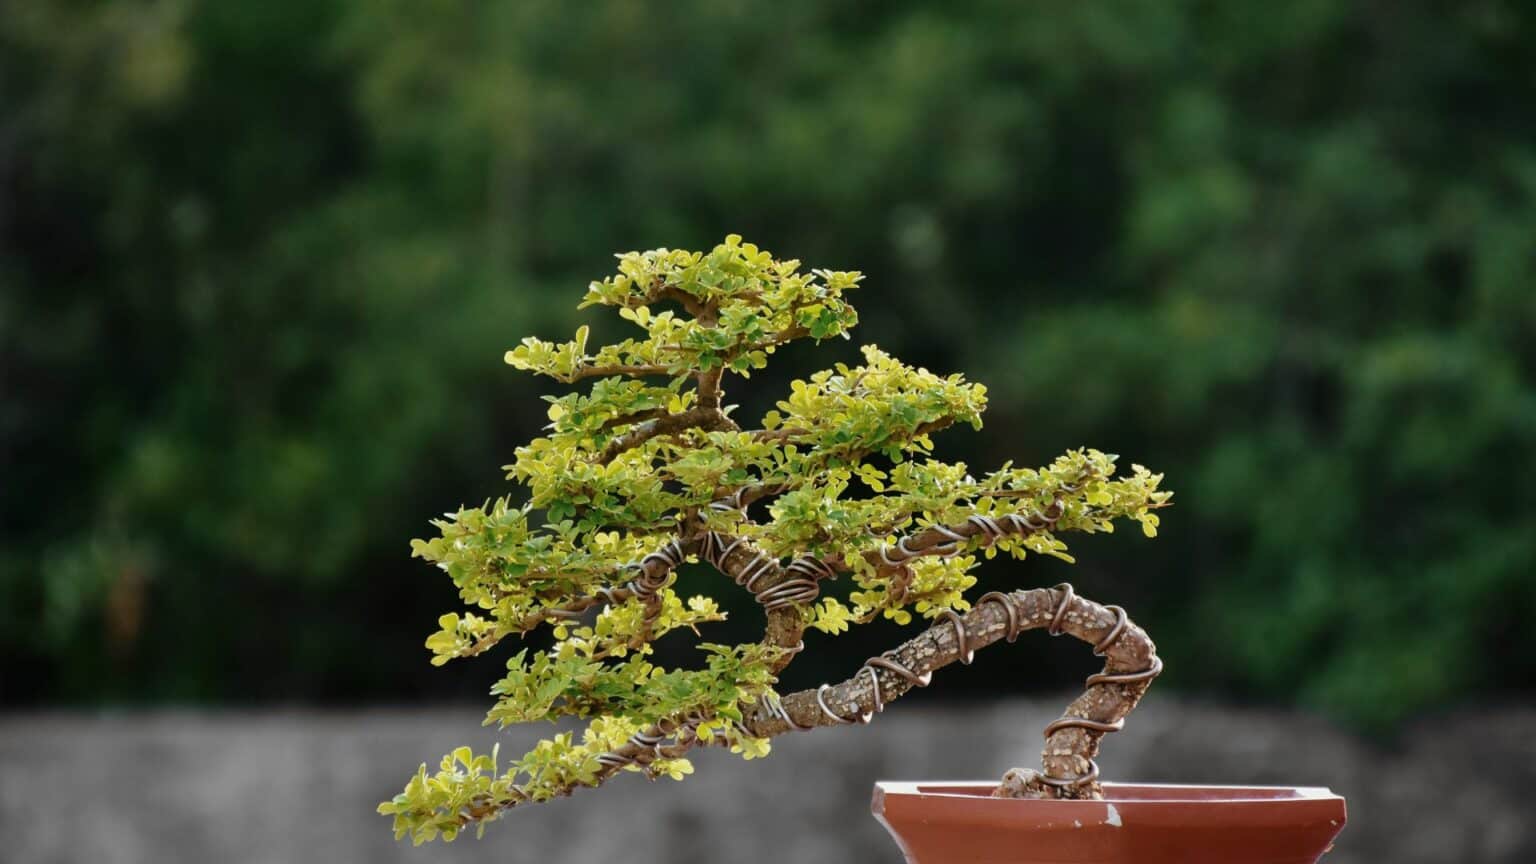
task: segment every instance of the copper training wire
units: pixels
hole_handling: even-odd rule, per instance
[[[825,697],[827,691],[831,689],[830,685],[823,683],[817,688],[815,696],[818,706],[824,715],[839,725],[850,725],[857,722],[869,723],[874,713],[861,714],[857,720],[844,717],[836,713],[827,703]]]
[[[969,644],[967,632],[962,617],[953,610],[945,608],[941,613],[952,625],[954,629],[960,661],[965,665],[971,665],[975,653]]]
[[[1047,725],[1043,734],[1047,740],[1058,731],[1077,727],[1101,735],[1122,730],[1125,719],[1107,722],[1066,715]],[[1129,673],[1096,673],[1087,679],[1086,686],[1091,687],[1107,684],[1132,684],[1150,681],[1161,673],[1163,665],[1162,659],[1154,655],[1148,669]],[[1128,626],[1126,611],[1118,606],[1109,606],[1105,609],[1114,613],[1115,620],[1106,633],[1094,645],[1094,654],[1104,656],[1124,634]],[[1099,767],[1094,759],[1086,757],[1088,770],[1074,777],[1055,778],[1040,774],[1041,782],[1056,788],[1077,787],[1095,782],[1099,775]],[[1066,582],[1055,587],[1063,593],[1052,618],[1049,631],[1053,636],[1058,633],[1074,595],[1073,587]]]
[[[879,713],[883,711],[884,705],[883,698],[881,692],[879,678],[874,666],[866,664],[860,668],[860,673],[869,673],[872,691],[873,713]]]
[[[621,769],[631,764],[642,762],[648,762],[660,757],[659,747],[665,739],[664,735],[648,733],[643,730],[634,733],[627,743],[641,749],[636,755],[626,755],[613,751],[602,753],[597,757],[600,764],[610,768]],[[646,750],[650,750],[652,755],[646,756]]]
[[[887,653],[867,659],[864,666],[885,669],[897,675],[914,687],[926,687],[931,682],[932,672],[925,672],[919,675],[894,659]]]
[[[1020,629],[1017,611],[1012,603],[1007,600],[1006,595],[1000,592],[992,591],[981,596],[975,604],[979,607],[982,603],[991,602],[998,604],[1004,609],[1007,616],[1007,630],[1005,636],[1007,642],[1011,643],[1015,642],[1021,630]]]
[[[643,625],[649,628],[660,612],[660,604],[656,603],[657,594],[685,558],[684,550],[677,539],[673,538],[659,549],[646,555],[639,562],[627,565],[640,573],[625,586],[634,596],[647,606]],[[648,762],[661,757],[660,747],[666,736],[640,731],[631,736],[628,743],[642,749],[636,756],[626,756],[612,750],[598,755],[600,765],[614,769],[621,769],[631,764]],[[616,600],[613,589],[605,587],[598,590],[612,606]],[[652,574],[651,566],[654,562],[664,565],[659,572]],[[651,751],[651,755],[645,755],[645,747]],[[556,616],[567,619],[571,616]]]
[[[898,557],[893,557],[891,544],[884,544],[877,551],[883,563],[890,567],[898,567],[913,558],[928,555],[940,557],[948,557],[958,553],[960,544],[970,538],[943,525],[935,525],[930,528],[946,539],[923,550],[914,550],[908,547],[911,536],[901,537],[895,545],[894,550]],[[1044,512],[1021,516],[1017,513],[1004,515],[1001,519],[1012,527],[1014,533],[1022,534],[1047,530],[1059,519],[1063,511],[1062,501],[1058,495]],[[987,515],[973,514],[965,521],[975,526],[985,535],[983,545],[990,545],[1009,532],[1000,525],[998,519]],[[1067,492],[1079,487],[1062,487]]]
[[[602,586],[595,589],[609,606],[617,605],[626,598],[617,595],[617,591],[629,591],[632,596],[646,603],[650,601],[684,559],[683,549],[677,539],[673,538],[661,548],[644,556],[640,561],[624,565],[625,569],[638,571],[639,575],[621,587]],[[583,615],[584,611],[550,608],[544,611],[545,617],[566,620],[575,620]],[[663,571],[655,576],[650,575],[649,570],[653,560],[664,565]]]
[[[638,564],[630,565],[641,572],[628,586],[641,601],[649,604],[657,591],[664,585],[671,574],[682,562],[685,556],[682,548],[677,539],[673,538],[660,549],[647,555]],[[659,573],[652,575],[650,565],[654,560],[661,563],[665,566]]]
[[[767,611],[810,602],[819,596],[818,573],[832,574],[831,568],[819,559],[812,556],[803,556],[796,559],[783,571],[795,574],[781,583],[760,589],[756,586],[759,580],[774,573],[778,562],[760,550],[750,562],[732,576],[733,581],[747,589]],[[746,540],[742,537],[736,537],[727,545],[717,532],[708,532],[705,537],[703,557],[722,572],[727,573],[725,563],[728,556]]]
[[[1071,584],[1063,582],[1053,587],[1063,592],[1063,596],[1057,607],[1046,632],[1053,637],[1061,635],[1062,628],[1069,606],[1075,595],[1075,590]]]
[[[1008,533],[1026,534],[1045,531],[1052,528],[1065,511],[1061,495],[1080,489],[1082,484],[1062,487],[1063,492],[1057,495],[1043,512],[1022,516],[1016,513],[998,517],[976,514],[967,517],[966,522],[976,528],[982,536],[982,546],[992,545]],[[922,550],[913,550],[908,545],[912,536],[901,537],[894,546],[884,543],[877,551],[882,563],[888,567],[899,567],[913,558],[924,556],[949,557],[959,553],[962,543],[972,538],[943,525],[932,525],[929,529],[946,539]],[[1009,528],[1004,528],[1000,521],[1008,524]]]
[[[1104,656],[1108,650],[1119,638],[1128,623],[1128,617],[1126,611],[1117,604],[1104,607],[1109,611],[1113,612],[1116,616],[1116,620],[1109,632],[1094,645],[1093,652],[1096,656]]]
[[[1100,684],[1116,684],[1137,683],[1151,680],[1159,675],[1163,669],[1163,664],[1161,658],[1154,656],[1152,662],[1152,666],[1145,670],[1139,672],[1118,674],[1104,673],[1097,673],[1089,677],[1086,684],[1092,686]]]
[[[797,723],[789,714],[782,704],[782,698],[775,692],[770,690],[766,692],[758,700],[764,710],[782,721],[794,731],[805,731],[815,727]]]
[[[684,560],[685,554],[677,539],[673,538],[660,549],[647,555],[635,566],[641,573],[627,585],[634,594],[646,607],[642,625],[647,634],[662,611],[657,594]],[[653,575],[650,566],[653,561],[662,563],[663,568]]]
[[[747,490],[746,485],[736,490],[731,496],[712,501],[709,505],[709,509],[719,512],[745,512],[746,504],[742,501],[742,497]]]

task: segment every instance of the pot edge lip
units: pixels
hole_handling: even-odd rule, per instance
[[[1045,806],[1113,803],[1137,805],[1189,804],[1194,803],[1212,805],[1260,803],[1274,805],[1309,801],[1346,800],[1344,796],[1324,786],[1296,786],[1237,784],[1201,784],[1134,782],[1103,782],[1105,798],[1092,801],[1061,799],[993,799],[986,793],[997,786],[997,780],[878,780],[873,784],[876,798],[886,797],[933,800],[973,800],[999,801],[1010,800]],[[1115,797],[1114,790],[1128,788],[1166,790],[1175,793],[1181,790],[1220,790],[1233,793],[1230,797],[1217,798],[1173,795],[1153,799]],[[1281,796],[1257,794],[1283,792],[1292,794]]]

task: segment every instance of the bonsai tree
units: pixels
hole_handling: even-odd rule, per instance
[[[1041,771],[1009,771],[999,794],[1088,798],[1100,796],[1094,759],[1101,735],[1118,729],[1161,667],[1152,643],[1121,609],[1084,600],[1067,584],[966,598],[980,556],[1039,554],[1071,561],[1061,534],[1112,531],[1116,519],[1133,519],[1151,537],[1171,493],[1157,490],[1161,477],[1138,465],[1116,477],[1116,457],[1090,449],[1069,451],[1042,468],[1003,467],[976,477],[965,465],[933,459],[931,435],[959,422],[979,427],[986,402],[984,386],[906,365],[871,345],[860,366],[841,365],[792,383],[789,394],[755,423],[740,421],[725,401],[726,383],[765,367],[776,348],[794,340],[845,337],[857,318],[844,296],[863,279],[859,272],[804,270],[732,235],[707,253],[663,249],[619,256],[618,274],[591,284],[581,306],[608,305],[640,330],[638,337],[593,349],[585,325],[566,343],[527,339],[505,356],[509,364],[579,389],[547,398],[549,432],[518,449],[507,476],[528,490],[437,519],[438,537],[413,541],[412,552],[444,569],[471,611],[447,613],[427,641],[434,665],[485,653],[507,638],[547,632],[551,648],[512,654],[485,722],[502,725],[575,716],[588,722],[581,734],[557,733],[509,764],[461,746],[433,771],[424,766],[380,812],[393,816],[397,837],[450,839],[522,805],[546,801],[631,773],[680,779],[693,770],[685,755],[697,747],[723,747],[748,759],[765,756],[775,735],[830,725],[865,723],[937,670],[1031,627],[1078,636],[1106,658],[1105,668],[1047,731]],[[654,642],[677,629],[698,629],[726,617],[715,598],[678,596],[674,578],[684,562],[704,562],[760,604],[765,617],[760,641],[732,645],[700,643],[698,668],[667,669],[652,662]],[[836,635],[880,617],[929,627],[865,663],[844,680],[785,695],[775,689],[777,676],[803,649],[806,628]],[[838,599],[823,584],[845,586]]]

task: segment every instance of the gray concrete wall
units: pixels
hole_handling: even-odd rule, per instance
[[[839,862],[900,862],[897,851],[867,812],[873,779],[990,779],[1010,765],[1036,763],[1040,730],[1065,700],[962,707],[897,706],[870,726],[830,729],[779,740],[770,759],[748,764],[720,751],[698,754],[695,775],[681,783],[627,777],[564,801],[516,812],[488,829],[485,837],[417,848],[392,841],[388,821],[372,812],[376,803],[396,792],[417,765],[464,743],[518,752],[548,726],[500,733],[482,729],[475,710],[244,713],[40,714],[0,716],[0,861],[4,864],[203,864],[494,862],[512,864]],[[1392,749],[1374,747],[1312,718],[1180,703],[1163,696],[1138,709],[1126,731],[1108,739],[1102,762],[1108,779],[1330,786],[1348,797],[1351,819],[1329,864],[1464,864],[1536,861],[1536,709],[1449,716],[1411,729]],[[772,819],[748,819],[747,812],[772,813]]]

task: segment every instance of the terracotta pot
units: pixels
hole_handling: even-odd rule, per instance
[[[1188,786],[1103,783],[1105,801],[1004,799],[989,797],[994,783],[923,783],[879,782],[875,788],[871,810],[891,833],[911,864],[1237,864],[1313,864],[1326,852],[1346,821],[1345,799],[1321,788]]]

